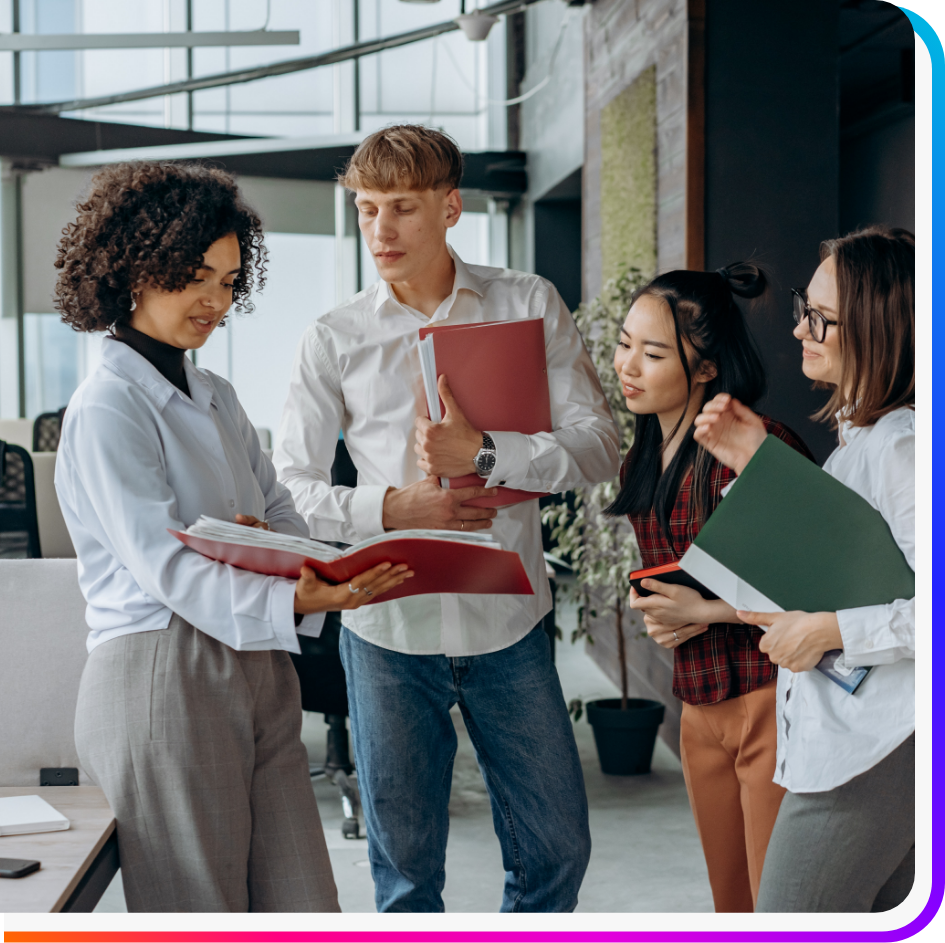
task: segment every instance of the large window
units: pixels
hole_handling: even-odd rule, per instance
[[[471,43],[459,32],[340,64],[244,84],[89,109],[66,117],[263,136],[312,136],[370,130],[399,120],[443,127],[466,151],[505,147],[504,109],[488,102],[504,97],[504,23],[499,23],[486,43]],[[395,34],[456,17],[460,0],[417,5],[393,0],[132,0],[19,0],[19,28],[26,33],[179,32],[191,25],[195,31],[249,30],[267,28],[300,30],[301,45],[260,47],[54,51],[20,53],[17,83],[12,53],[0,53],[0,104],[13,103],[17,86],[22,103],[69,100],[109,94],[314,54],[364,39]],[[254,424],[275,430],[284,400],[289,364],[304,326],[344,296],[378,279],[370,254],[362,248],[358,273],[355,236],[336,239],[326,227],[267,235],[272,259],[269,284],[252,316],[235,316],[197,357],[197,362],[233,380]],[[7,181],[0,195],[0,250],[6,302],[0,322],[0,416],[12,417],[23,411],[28,418],[64,405],[76,387],[99,362],[100,338],[72,332],[53,315],[45,260],[38,271],[36,259],[49,257],[77,193],[48,190],[43,174],[26,173],[42,206],[22,204],[20,212],[55,219],[24,268],[25,298],[21,330],[11,299],[16,279],[15,187]],[[480,198],[469,198],[465,214],[448,238],[461,257],[471,264],[507,265],[505,209]],[[0,31],[12,30],[14,0],[0,0]]]
[[[504,111],[489,100],[504,98],[504,23],[499,23],[485,43],[469,43],[460,31],[352,61],[242,84],[105,106],[73,113],[70,117],[259,136],[312,136],[372,129],[396,121],[422,122],[445,128],[467,150],[504,146]],[[299,29],[299,46],[218,47],[176,48],[27,52],[20,55],[20,101],[28,103],[90,98],[313,55],[357,41],[391,35],[454,18],[460,11],[459,0],[414,4],[390,0],[203,0],[20,0],[20,31],[27,33],[181,32],[190,24],[195,31]],[[0,103],[14,102],[13,54],[0,53]],[[0,32],[12,29],[13,0],[0,0]]]
[[[223,376],[233,383],[252,424],[276,431],[287,394],[290,369],[298,343],[305,329],[315,317],[335,306],[335,240],[334,236],[275,233],[266,234],[269,259],[266,289],[252,298],[256,310],[251,314],[230,314],[225,327],[216,330],[206,345],[196,355],[197,364]]]

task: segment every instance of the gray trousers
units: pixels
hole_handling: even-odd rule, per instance
[[[782,802],[765,858],[756,912],[806,912],[829,913],[875,912],[890,910],[906,899],[914,883],[915,791],[915,738],[914,733],[876,766],[835,789],[819,793],[787,793]]]
[[[103,790],[115,814],[125,896],[129,912],[338,912],[337,894],[300,734],[302,717],[298,679],[288,654],[282,651],[239,652],[206,635],[175,615],[165,630],[128,635],[102,643],[92,651],[82,677],[76,715],[76,742],[80,760]]]

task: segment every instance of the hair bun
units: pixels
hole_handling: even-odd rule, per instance
[[[768,280],[764,271],[751,263],[743,262],[736,262],[715,271],[721,277],[732,294],[749,299],[758,297],[765,291],[768,285]]]

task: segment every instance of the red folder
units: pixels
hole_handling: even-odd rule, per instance
[[[303,554],[218,541],[171,530],[172,534],[189,547],[209,558],[258,573],[297,579],[305,562],[322,578],[333,583],[347,582],[364,571],[383,562],[405,563],[415,572],[414,576],[367,605],[420,594],[442,593],[534,595],[533,590],[518,554],[496,547],[445,540],[393,537],[327,563],[307,558]]]
[[[472,425],[482,431],[511,431],[529,434],[552,431],[543,319],[531,318],[522,320],[425,327],[419,330],[420,339],[433,334],[436,359],[437,376],[446,375],[455,399]],[[499,508],[538,498],[546,493],[499,487],[497,496],[468,500],[464,506]],[[448,480],[450,489],[484,484],[484,480],[476,473]],[[441,412],[445,414],[445,407],[441,402]]]

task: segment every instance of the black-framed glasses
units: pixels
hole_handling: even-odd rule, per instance
[[[811,336],[814,341],[820,343],[824,342],[828,325],[838,325],[838,321],[829,319],[819,311],[811,307],[808,300],[804,289],[791,289],[793,304],[793,316],[796,324],[800,324],[805,317],[808,319],[808,325]]]

